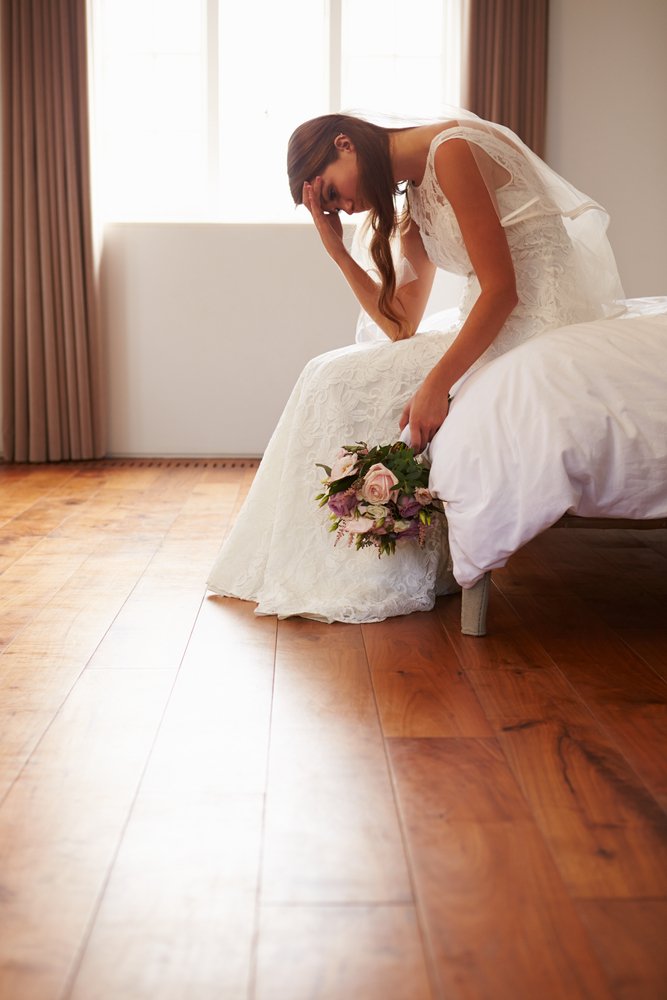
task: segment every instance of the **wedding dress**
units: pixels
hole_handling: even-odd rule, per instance
[[[473,148],[481,148],[508,172],[510,180],[495,192],[499,217],[505,229],[515,269],[519,302],[492,345],[465,375],[538,332],[611,313],[610,301],[623,298],[615,265],[604,234],[608,220],[603,210],[543,165],[510,131],[498,127],[467,122],[445,129],[432,141],[422,182],[407,189],[410,215],[419,227],[428,257],[439,267],[468,277],[456,322],[445,330],[417,334],[411,339],[393,343],[378,331],[363,327],[356,344],[312,359],[300,375],[265,453],[244,506],[223,545],[207,582],[210,591],[255,602],[258,615],[302,615],[327,621],[368,622],[432,608],[447,567],[446,529],[435,529],[423,549],[409,540],[397,546],[396,554],[379,559],[375,549],[356,550],[343,543],[334,547],[326,512],[315,503],[323,474],[315,463],[331,464],[341,445],[354,442],[387,443],[399,438],[399,418],[404,406],[452,342],[480,292],[456,218],[437,181],[433,160],[440,142],[464,137]],[[597,248],[593,251],[576,227],[597,227]]]

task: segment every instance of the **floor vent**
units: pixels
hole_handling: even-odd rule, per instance
[[[259,466],[260,458],[200,459],[184,459],[118,458],[109,458],[101,461],[105,468],[153,468],[168,469],[175,468],[210,469],[232,469],[236,470],[255,469]]]

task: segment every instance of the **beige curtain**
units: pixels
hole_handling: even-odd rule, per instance
[[[483,118],[511,127],[539,156],[544,156],[548,22],[548,0],[464,0],[464,59],[462,104]]]
[[[0,0],[3,177],[2,196],[2,365],[3,443],[5,461],[36,462],[97,458],[104,454],[104,438],[100,343],[92,243],[88,134],[86,0]]]

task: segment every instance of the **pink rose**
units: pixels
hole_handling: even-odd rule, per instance
[[[414,498],[419,505],[425,506],[432,502],[433,497],[428,489],[421,487],[417,487],[414,494]]]
[[[344,455],[338,455],[331,469],[330,482],[334,482],[349,476],[355,472],[358,464],[358,459],[356,455],[345,452]]]
[[[363,487],[361,492],[363,499],[372,504],[384,504],[388,502],[391,497],[393,489],[397,484],[398,480],[392,472],[380,463],[376,463],[371,467],[366,475]]]
[[[364,534],[371,530],[374,526],[374,520],[366,517],[362,517],[345,520],[342,525],[344,530],[345,531],[351,534]]]

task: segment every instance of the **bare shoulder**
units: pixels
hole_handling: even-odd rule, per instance
[[[452,183],[456,184],[482,175],[490,181],[490,186],[497,188],[505,184],[511,179],[511,175],[484,150],[475,143],[474,152],[469,141],[464,137],[454,136],[439,145],[435,152],[434,161],[435,173],[444,192]]]

